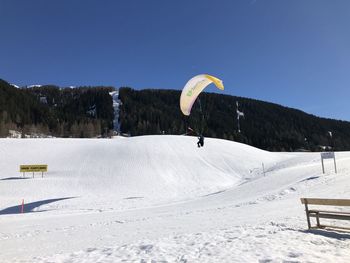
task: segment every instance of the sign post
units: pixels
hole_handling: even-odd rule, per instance
[[[265,177],[265,170],[264,163],[262,163],[263,174]]]
[[[333,159],[334,161],[335,173],[337,173],[337,169],[336,162],[335,153],[333,152],[321,152],[321,156],[322,168],[323,174],[325,173],[324,164],[324,159]]]

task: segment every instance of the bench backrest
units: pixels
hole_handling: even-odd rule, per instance
[[[350,206],[350,199],[330,199],[312,198],[301,198],[301,204],[320,205],[339,206]]]

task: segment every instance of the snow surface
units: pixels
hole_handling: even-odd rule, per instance
[[[119,118],[120,108],[121,102],[119,98],[119,90],[115,90],[115,91],[109,93],[111,96],[113,101],[114,117],[113,123],[114,131],[118,132],[120,131]]]
[[[20,88],[20,87],[14,84],[9,84],[12,86],[18,89]]]
[[[38,84],[35,84],[27,86],[27,88],[31,88],[44,86],[39,84]]]
[[[321,174],[320,153],[273,153],[260,150],[243,144],[222,140],[206,138],[204,148],[196,148],[196,137],[162,135],[107,139],[0,139],[0,262],[350,262],[350,233],[318,230],[308,231],[304,209],[299,197],[350,198],[350,152],[336,153],[339,174],[334,173],[331,159],[326,161],[326,175]],[[19,164],[48,164],[48,173],[42,178],[38,172],[33,179],[31,172],[23,179],[19,171]],[[22,198],[25,203],[23,215],[19,213]],[[262,169],[262,162],[265,168],[265,175]]]

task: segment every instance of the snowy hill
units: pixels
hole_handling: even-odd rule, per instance
[[[196,137],[162,135],[110,139],[4,139],[0,140],[0,195],[1,199],[0,208],[0,261],[13,262],[17,260],[43,262],[106,262],[160,261],[177,262],[280,262],[285,261],[346,262],[350,260],[350,235],[344,234],[323,235],[316,232],[307,232],[305,216],[299,197],[311,197],[350,198],[350,163],[350,153],[337,153],[339,174],[334,174],[330,161],[326,163],[327,175],[321,174],[319,153],[272,153],[242,144],[223,140],[206,138],[204,148],[196,148]],[[24,180],[19,172],[19,164],[48,164],[48,172],[45,176],[28,174]],[[25,214],[19,214],[22,198],[25,202]]]
[[[11,152],[16,158],[9,159],[5,158],[0,161],[5,168],[4,175],[8,177],[18,177],[22,175],[18,173],[19,164],[27,164],[44,163],[49,165],[49,172],[45,181],[25,180],[4,180],[5,189],[1,192],[10,198],[9,202],[18,201],[26,194],[42,200],[50,195],[55,198],[69,195],[85,197],[97,196],[101,194],[120,199],[138,196],[153,202],[170,201],[176,201],[194,198],[230,188],[243,182],[248,178],[258,177],[262,175],[262,161],[268,167],[272,167],[277,160],[286,159],[291,155],[276,154],[260,150],[243,144],[207,138],[205,148],[196,148],[196,137],[172,136],[145,136],[129,138],[118,137],[114,140],[55,139],[51,140],[2,140],[2,148],[6,157],[6,152]],[[20,189],[19,196],[14,196],[11,185],[23,185],[27,190]],[[37,189],[32,195],[32,187]],[[31,173],[26,176],[31,177]]]

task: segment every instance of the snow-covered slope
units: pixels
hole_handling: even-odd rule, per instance
[[[128,208],[129,199],[142,199],[142,204],[150,205],[173,201],[181,201],[195,198],[231,188],[246,181],[262,176],[262,163],[268,168],[283,160],[288,160],[290,156],[267,152],[242,144],[222,140],[206,139],[205,148],[196,148],[196,137],[172,136],[145,136],[141,137],[126,138],[120,137],[114,140],[57,139],[51,140],[3,140],[1,149],[5,158],[0,161],[1,166],[4,170],[0,177],[7,178],[22,176],[18,172],[20,164],[48,164],[49,172],[44,180],[2,180],[2,186],[3,206],[9,206],[25,198],[27,202],[51,198],[60,198],[69,196],[79,197],[78,205],[85,201],[83,207],[88,208],[93,202],[93,207],[111,206],[110,202],[121,202],[114,208],[118,210]],[[69,208],[69,204],[64,204],[65,208]]]
[[[299,202],[299,197],[329,197],[350,198],[350,153],[336,153],[339,173],[331,172],[331,162],[326,163],[327,175],[322,175],[318,153],[273,153],[260,150],[243,144],[222,140],[206,138],[204,148],[197,148],[195,137],[162,135],[109,139],[0,139],[0,248],[0,261],[26,260],[40,262],[105,262],[135,261],[202,262],[263,262],[301,261],[322,262],[346,262],[350,260],[350,234],[324,234],[316,232],[305,232],[306,222],[303,207]],[[33,180],[31,173],[26,175],[26,179],[18,172],[20,164],[48,164],[49,172],[42,178],[38,173]],[[22,198],[25,202],[25,214],[19,214]]]
[[[14,84],[9,84],[12,86],[18,89],[20,88],[20,87]]]
[[[120,131],[119,116],[119,109],[121,102],[119,98],[119,90],[114,90],[116,91],[110,92],[113,102],[114,114],[114,118],[113,123],[114,129],[117,133],[118,132]]]

